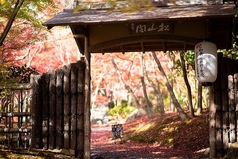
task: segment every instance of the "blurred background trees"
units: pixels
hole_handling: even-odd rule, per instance
[[[135,53],[92,54],[91,58],[92,94],[92,107],[105,106],[109,106],[109,109],[114,109],[111,114],[127,118],[131,112],[139,109],[143,109],[151,116],[157,113],[163,114],[169,111],[175,111],[174,106],[174,102],[171,98],[171,94],[168,89],[161,73],[153,57],[152,52],[140,53]],[[24,0],[9,31],[0,48],[0,72],[5,76],[4,72],[7,68],[16,67],[28,67],[33,69],[40,74],[79,60],[81,56],[73,37],[69,27],[53,27],[50,31],[43,27],[42,23],[64,9],[72,9],[75,4],[73,0],[69,1],[65,0]],[[192,118],[194,115],[193,109],[199,113],[201,113],[203,109],[208,107],[208,89],[200,85],[196,80],[194,70],[194,54],[193,49],[185,52],[176,50],[172,52],[155,52],[156,56],[159,60],[171,87],[180,107],[186,112],[189,111]],[[0,33],[3,33],[8,21],[13,13],[16,0],[0,0]],[[237,58],[237,48],[234,43],[234,49],[230,50],[224,51],[224,55],[232,58]],[[133,3],[134,9],[140,7],[138,3]],[[149,1],[144,1],[143,6],[149,5]],[[120,108],[126,109],[128,105],[128,111],[122,111]],[[169,3],[174,4],[174,1]]]

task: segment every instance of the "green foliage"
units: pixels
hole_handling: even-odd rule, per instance
[[[41,21],[44,16],[43,12],[50,12],[51,10],[47,10],[47,8],[51,8],[54,12],[54,9],[56,9],[55,2],[54,4],[53,0],[25,0],[17,15],[16,19],[21,21],[25,21],[25,23],[29,23],[33,24],[33,26],[41,28],[43,27],[42,25],[42,21]],[[8,19],[11,15],[13,11],[13,6],[15,5],[15,1],[13,0],[0,0],[0,22],[1,24],[1,19],[4,20]]]
[[[38,73],[35,68],[29,67],[28,68],[25,64],[24,66],[11,66],[7,69],[10,71],[10,78],[15,79],[16,79],[18,83],[29,83],[30,81],[30,75],[33,74],[38,74]]]
[[[18,83],[29,83],[30,81],[30,75],[33,74],[38,74],[38,73],[35,68],[28,67],[25,65],[23,66],[18,66],[2,67],[0,71],[0,85],[3,86],[7,86]]]
[[[133,136],[132,135],[132,139],[136,141],[145,142],[145,137],[144,139],[143,134],[137,134]]]
[[[118,115],[122,117],[122,118],[126,118],[128,114],[129,114],[135,110],[135,107],[133,107],[129,105],[128,105],[127,101],[125,101],[123,100],[121,104],[121,105],[113,107],[114,108],[109,108],[108,115],[111,116],[118,116]]]
[[[236,44],[233,49],[225,50],[220,50],[220,52],[222,52],[224,57],[230,58],[233,59],[238,60],[238,50]]]
[[[186,52],[184,56],[184,60],[186,61],[187,66],[192,66],[193,70],[195,67],[195,63],[194,59],[195,59],[194,55],[194,51],[192,50],[190,50]]]
[[[115,103],[112,101],[113,102],[109,102],[108,105],[109,108],[114,108],[115,107]]]

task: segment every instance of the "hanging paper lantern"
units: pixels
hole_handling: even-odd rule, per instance
[[[195,67],[196,77],[199,82],[206,83],[214,82],[216,80],[217,76],[217,48],[215,44],[207,41],[203,41],[195,45]]]

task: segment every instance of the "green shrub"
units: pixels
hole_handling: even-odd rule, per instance
[[[114,108],[109,108],[109,110],[108,115],[111,116],[118,116],[118,115],[122,117],[122,118],[126,118],[128,114],[129,114],[135,110],[136,108],[132,106],[128,105],[127,101],[123,101],[122,100],[121,105],[117,106],[112,107]]]

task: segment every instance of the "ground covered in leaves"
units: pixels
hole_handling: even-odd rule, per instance
[[[123,139],[112,140],[111,124],[103,125],[92,125],[91,142],[91,148],[92,154],[91,159],[153,159],[168,158],[172,159],[183,158],[208,158],[208,154],[207,152],[209,145],[209,127],[208,112],[204,112],[203,114],[191,119],[185,121],[181,121],[176,113],[169,113],[162,116],[156,115],[152,118],[144,116],[123,124],[124,134]],[[63,159],[72,158],[72,156],[67,156],[62,154],[42,151],[31,151],[26,149],[10,150],[1,148],[0,151],[0,158],[27,159],[35,158],[36,159],[54,159],[52,158]]]
[[[94,125],[92,127],[92,142],[91,140],[92,148],[92,158],[122,159],[127,158],[131,158],[135,159],[144,158],[148,159],[153,158],[208,158],[208,153],[206,153],[208,149],[209,145],[209,126],[208,113],[204,112],[203,114],[195,117],[196,118],[185,120],[187,121],[181,121],[176,113],[170,113],[162,116],[156,115],[152,118],[145,116],[123,124],[124,133],[124,137],[122,139],[112,140],[111,133],[111,129],[110,125],[106,125],[102,126]]]

